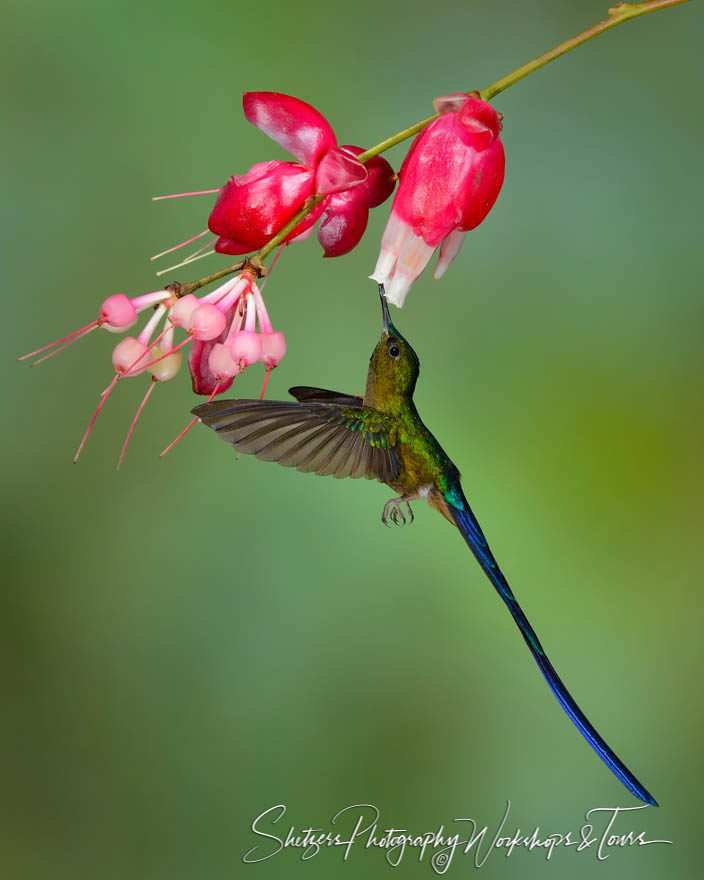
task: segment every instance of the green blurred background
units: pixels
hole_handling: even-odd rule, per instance
[[[112,338],[99,333],[34,371],[13,358],[91,319],[105,295],[155,289],[149,255],[203,228],[211,197],[151,204],[152,194],[219,186],[230,174],[284,153],[242,119],[240,93],[273,88],[305,98],[328,115],[342,141],[369,145],[428,114],[434,95],[483,86],[604,16],[607,2],[438,2],[262,4],[12,0],[3,13],[3,151],[6,173],[1,242],[5,324],[2,665],[4,688],[0,873],[9,878],[382,877],[390,871],[380,852],[326,852],[306,863],[291,851],[256,866],[242,865],[254,816],[276,803],[289,806],[283,824],[329,826],[331,814],[352,803],[375,803],[387,824],[425,832],[462,815],[493,827],[511,798],[510,830],[576,831],[591,806],[637,805],[572,728],[547,690],[507,614],[460,539],[436,513],[418,503],[413,528],[388,531],[379,522],[388,489],[361,481],[320,480],[242,457],[197,428],[163,461],[157,454],[183,426],[195,401],[185,375],[154,394],[119,475],[113,466],[146,380],[124,383],[105,409],[77,467],[70,460],[99,393],[109,379]],[[694,4],[642,18],[601,37],[499,96],[494,105],[505,114],[506,184],[495,209],[439,284],[423,276],[396,320],[422,357],[418,409],[463,472],[468,495],[513,586],[562,675],[592,720],[663,804],[617,823],[676,843],[617,852],[600,865],[592,851],[490,857],[483,876],[686,877],[700,869],[702,749],[702,320],[700,44],[702,9]],[[361,391],[380,318],[372,271],[389,204],[376,211],[362,245],[347,258],[323,261],[315,238],[286,252],[265,292],[273,320],[287,334],[289,353],[269,384],[272,399],[298,383]],[[240,397],[258,393],[263,372],[254,368],[237,384]],[[399,870],[410,876],[434,876],[410,851]],[[475,871],[467,857],[449,868],[458,877]],[[405,146],[387,155],[398,168]]]

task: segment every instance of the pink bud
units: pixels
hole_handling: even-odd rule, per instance
[[[192,294],[187,294],[177,300],[173,306],[169,317],[172,324],[177,327],[183,327],[187,329],[190,327],[191,318],[193,313],[200,305],[199,299]]]
[[[283,332],[277,332],[263,333],[260,335],[261,343],[261,353],[260,358],[267,368],[270,369],[277,366],[286,354],[286,341]]]
[[[244,367],[252,365],[260,359],[262,345],[260,335],[253,331],[247,330],[241,330],[232,342],[231,351],[232,357],[234,361]]]
[[[158,345],[151,350],[150,355],[152,362],[148,368],[153,377],[160,382],[166,382],[175,376],[178,372],[181,366],[182,360],[182,351],[175,351],[169,354]]]
[[[118,374],[128,376],[135,376],[144,371],[151,360],[147,353],[147,346],[141,343],[133,337],[126,337],[117,344],[112,353],[112,361],[116,371]]]
[[[236,376],[241,371],[241,367],[233,360],[230,349],[227,345],[220,343],[216,343],[211,350],[208,360],[209,367],[216,379],[220,381]]]
[[[189,333],[195,338],[202,341],[206,341],[214,339],[222,333],[226,325],[226,317],[217,307],[209,303],[205,303],[200,305],[193,311],[188,329]]]
[[[137,319],[137,312],[130,300],[125,294],[119,293],[108,297],[102,304],[99,311],[99,323],[111,332],[122,332],[134,324]]]

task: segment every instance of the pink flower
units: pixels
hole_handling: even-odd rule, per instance
[[[382,204],[391,194],[395,185],[395,175],[392,168],[387,161],[380,156],[375,156],[366,162],[367,179],[353,188],[326,197],[321,204],[322,208],[322,218],[318,231],[318,239],[324,250],[324,257],[334,257],[346,254],[358,244],[367,226],[369,210]],[[355,155],[362,153],[362,148],[350,145],[340,148]]]
[[[236,375],[259,360],[264,364],[266,371],[263,393],[271,370],[278,365],[286,352],[285,336],[280,332],[274,331],[260,292],[252,274],[246,270],[200,298],[190,293],[179,297],[174,288],[164,289],[130,299],[123,293],[111,295],[100,305],[98,318],[78,330],[25,356],[21,360],[42,354],[33,364],[42,362],[97,329],[102,328],[114,333],[123,333],[136,323],[141,312],[150,309],[151,315],[137,336],[125,336],[112,351],[113,379],[103,392],[75,455],[77,460],[101,410],[120,380],[148,374],[151,380],[130,427],[119,458],[118,467],[122,460],[137,422],[156,384],[168,381],[178,373],[182,362],[181,349],[190,344],[189,368],[194,392],[212,397],[229,389]],[[180,330],[185,332],[186,338],[176,344],[175,333]],[[195,423],[195,418],[164,453]],[[258,321],[260,333],[255,332]]]
[[[272,92],[250,92],[243,95],[243,105],[246,118],[295,156],[300,162],[273,161],[257,163],[244,175],[231,177],[221,190],[209,219],[209,229],[219,237],[215,245],[216,252],[237,255],[249,253],[262,247],[299,212],[308,198],[317,194],[327,195],[285,239],[290,242],[308,232],[320,217],[325,216],[318,235],[327,256],[336,256],[348,252],[357,244],[366,226],[369,208],[381,203],[390,195],[394,184],[393,171],[386,161],[377,157],[364,166],[355,157],[364,150],[358,147],[340,147],[328,121],[310,105],[294,97]]]
[[[460,93],[436,98],[435,107],[442,115],[417,136],[399,172],[400,183],[393,203],[391,215],[382,239],[380,255],[372,278],[385,286],[387,299],[401,307],[409,290],[439,245],[439,256],[434,275],[436,279],[442,276],[459,251],[466,233],[482,222],[497,199],[504,178],[505,158],[500,138],[501,122],[498,114],[491,105],[477,98]]]

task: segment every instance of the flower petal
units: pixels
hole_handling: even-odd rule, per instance
[[[257,249],[263,245],[295,216],[313,190],[313,173],[296,163],[277,161],[256,164],[244,176],[233,176],[221,190],[209,220],[209,228],[214,234],[237,243],[241,253]]]
[[[336,147],[324,153],[317,166],[315,182],[315,192],[323,194],[329,194],[343,191],[359,185],[367,180],[367,168],[348,152]]]
[[[370,208],[380,206],[392,193],[396,182],[396,176],[391,165],[382,156],[375,156],[363,164],[367,171],[367,179],[350,191],[349,197],[355,199],[362,200]],[[363,148],[352,145],[343,145],[340,149],[357,156],[364,152]]]
[[[462,136],[466,143],[478,150],[487,149],[499,135],[502,127],[501,121],[495,109],[488,103],[476,98],[468,98],[456,115],[456,119]]]
[[[310,168],[314,167],[319,158],[326,149],[336,146],[337,141],[333,130],[325,117],[310,105],[294,97],[275,92],[248,92],[243,95],[243,108],[247,119]]]
[[[371,278],[385,285],[386,299],[401,308],[412,284],[425,268],[435,249],[414,233],[412,227],[396,214],[394,207],[391,214],[382,238],[380,255]]]
[[[352,250],[359,242],[367,226],[369,209],[357,200],[340,196],[331,196],[327,201],[323,219],[318,229],[318,239],[324,250],[324,257],[335,257],[343,255]]]
[[[448,235],[442,242],[439,251],[437,264],[432,276],[436,280],[440,279],[445,273],[448,267],[457,256],[466,237],[466,232],[462,230],[455,230]]]
[[[210,355],[215,345],[224,342],[238,306],[235,304],[225,313],[226,325],[219,337],[206,342],[194,339],[189,353],[188,364],[194,393],[210,396],[219,384],[218,394],[227,390],[231,385],[234,377],[224,380],[218,380],[213,372],[209,363]]]
[[[415,235],[421,236],[428,245],[435,247],[458,225],[458,210],[456,202],[461,193],[469,150],[458,134],[454,114],[445,114],[420,133],[412,145],[399,172],[400,184],[397,190],[392,210],[404,221],[411,226]]]
[[[465,93],[453,93],[437,97],[433,101],[433,105],[437,113],[441,114],[458,111],[468,101],[468,95]]]
[[[241,255],[249,253],[254,249],[248,245],[242,244],[235,240],[226,238],[221,236],[217,240],[214,246],[215,253],[230,255]]]
[[[498,137],[494,139],[490,129],[485,126],[483,117],[477,124],[480,130],[471,131],[457,120],[458,114],[447,113],[429,125],[415,140],[399,172],[400,182],[394,201],[393,210],[429,245],[435,247],[455,229],[470,230],[481,223],[495,202],[503,182],[505,160],[501,141]],[[491,141],[488,148],[478,148],[476,142],[486,143],[487,138]]]

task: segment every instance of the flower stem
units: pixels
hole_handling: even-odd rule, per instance
[[[514,84],[552,61],[600,34],[636,17],[690,1],[686,0],[647,0],[637,3],[628,3],[621,1],[608,10],[609,17],[546,52],[479,91],[482,100],[488,101]],[[417,134],[441,115],[435,114],[414,124],[377,144],[360,154],[357,158],[362,163]],[[293,219],[287,224],[262,248],[252,257],[263,260],[274,250],[325,196],[317,195],[308,201]],[[194,285],[193,290],[241,269],[243,265],[241,261],[196,282],[191,282],[183,287]]]
[[[515,83],[552,61],[600,34],[629,20],[645,14],[689,1],[690,0],[647,0],[647,2],[633,3],[619,2],[609,10],[609,17],[559,45],[481,90],[480,95],[483,100],[488,101]]]

